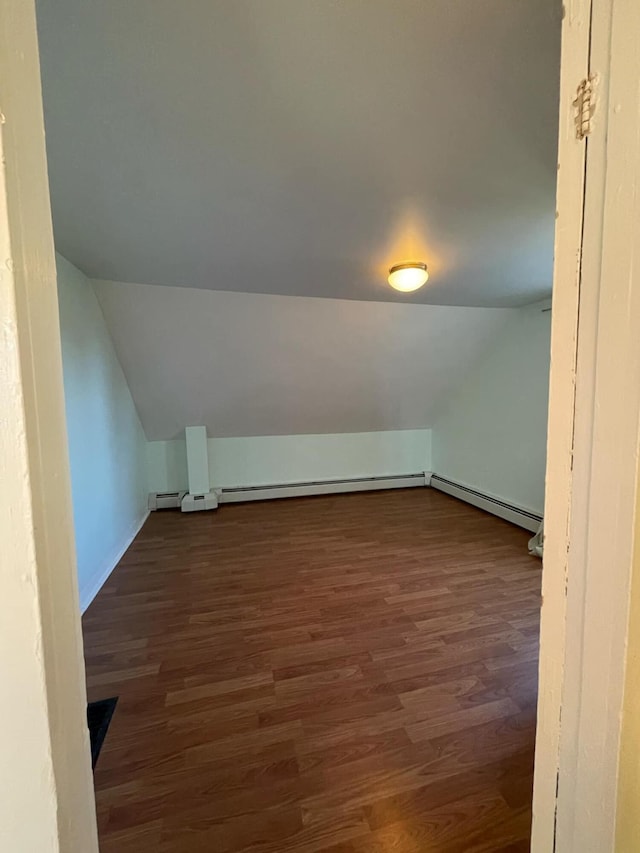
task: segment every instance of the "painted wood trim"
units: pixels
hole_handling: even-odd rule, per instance
[[[598,69],[600,78],[594,83],[597,125],[584,143],[587,154],[583,240],[581,251],[582,278],[579,311],[580,324],[576,360],[577,364],[571,506],[571,517],[567,543],[567,568],[564,676],[562,700],[562,726],[559,745],[559,769],[556,827],[556,849],[561,849],[559,844],[574,843],[575,820],[579,805],[575,802],[577,774],[577,760],[579,728],[577,718],[581,692],[581,662],[585,612],[587,545],[585,528],[590,500],[590,457],[593,438],[593,416],[598,328],[599,272],[603,234],[603,211],[606,164],[606,88],[603,70],[608,71],[609,51],[606,21],[599,17],[592,24],[589,50],[590,70]],[[594,15],[601,11],[602,5],[597,9],[591,4]]]
[[[578,84],[588,73],[591,14],[591,0],[571,0],[565,3],[562,36],[557,202],[551,345],[551,360],[545,505],[545,550],[543,564],[538,714],[533,800],[532,853],[549,853],[554,850],[556,804],[566,632],[566,590],[569,567],[567,557],[571,508],[575,391],[580,290],[586,144],[576,139],[573,101]]]
[[[0,362],[0,481],[4,492],[0,507],[0,634],[0,665],[6,702],[0,734],[1,774],[0,823],[3,849],[44,853],[97,853],[98,848],[86,709],[86,700],[65,417],[55,265],[47,170],[34,0],[3,0],[0,10],[0,319],[3,352]]]
[[[637,49],[640,13],[638,4],[593,0],[589,47],[590,72],[597,74],[596,107],[592,132],[583,145],[587,153],[583,242],[576,242],[577,211],[571,195],[577,188],[577,155],[571,151],[567,73],[587,44],[586,23],[565,18],[563,37],[563,81],[559,184],[550,402],[545,554],[541,640],[540,685],[532,851],[607,853],[615,849],[618,761],[634,530],[640,423],[640,262],[637,236],[640,230],[640,58]],[[557,770],[557,798],[554,791],[554,751]],[[580,274],[570,276],[577,258]],[[577,81],[583,76],[575,66]],[[573,350],[575,369],[569,362]]]
[[[640,763],[638,759],[640,748],[640,715],[638,711],[640,696],[640,470],[638,488],[636,495],[636,532],[632,584],[630,600],[623,710],[619,759],[618,786],[618,797],[616,807],[616,853],[636,853],[640,848],[640,821],[638,817],[638,802],[640,791]]]
[[[598,74],[598,109],[593,137],[589,139],[579,358],[574,462],[576,499],[571,535],[566,668],[568,673],[563,700],[558,803],[557,849],[606,852],[615,850],[617,784],[631,575],[634,543],[640,409],[640,273],[640,56],[636,47],[640,30],[640,6],[636,3],[613,3],[608,0],[594,0],[591,55],[592,70]]]

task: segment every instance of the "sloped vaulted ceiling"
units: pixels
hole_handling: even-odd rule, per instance
[[[550,293],[552,272],[561,0],[97,0],[37,0],[54,231],[58,250],[98,283],[98,295],[149,439],[171,439],[190,423],[204,423],[215,436],[340,432],[429,427],[439,403],[504,319],[503,307],[526,304]],[[388,266],[412,258],[429,263],[429,283],[415,294],[398,294],[386,284]]]
[[[232,291],[474,306],[522,305],[540,298],[550,291],[552,270],[561,0],[107,0],[37,0],[54,228],[58,250],[93,278]],[[411,297],[399,296],[386,285],[387,267],[416,255],[431,266],[430,284]]]
[[[352,432],[429,427],[446,391],[456,383],[512,310],[390,305],[342,300],[227,293],[96,281],[95,287],[148,439],[163,440],[182,436],[185,424],[207,424],[210,436],[230,436]]]

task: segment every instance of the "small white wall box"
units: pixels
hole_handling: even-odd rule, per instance
[[[187,494],[186,491],[179,491],[177,492],[155,493],[149,493],[148,504],[149,510],[153,511],[172,508],[180,508],[184,497]]]
[[[183,512],[191,512],[217,509],[218,503],[218,498],[216,492],[209,492],[202,495],[196,495],[186,494],[182,501],[181,508]]]
[[[202,511],[216,509],[218,505],[218,495],[210,490],[207,437],[206,426],[196,426],[185,428],[189,490],[182,500],[181,507],[183,512]]]

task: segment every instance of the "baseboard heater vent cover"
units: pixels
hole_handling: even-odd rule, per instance
[[[428,484],[428,477],[423,473],[396,475],[323,481],[314,481],[283,484],[221,488],[220,503],[226,503],[317,495],[400,488],[423,487]]]
[[[162,509],[180,508],[184,497],[187,491],[156,493],[150,493],[148,499],[148,506],[149,510],[154,511]]]
[[[432,487],[493,514],[532,532],[536,532],[542,520],[542,516],[522,507],[511,504],[493,496],[481,492],[468,486],[444,478],[436,474],[431,474],[431,483]]]

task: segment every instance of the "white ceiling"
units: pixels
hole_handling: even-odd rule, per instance
[[[182,436],[186,424],[204,424],[215,437],[258,435],[353,432],[430,427],[443,400],[513,311],[509,310],[364,303],[342,300],[231,293],[124,283],[93,282],[148,440],[165,440]]]
[[[560,0],[179,0],[38,0],[38,14],[54,224],[58,249],[92,277],[221,290],[410,302],[492,306],[525,304],[549,293],[552,273],[560,18]],[[426,260],[432,270],[430,283],[415,295],[397,295],[385,283],[386,267],[413,256]],[[271,414],[263,413],[266,432]]]

